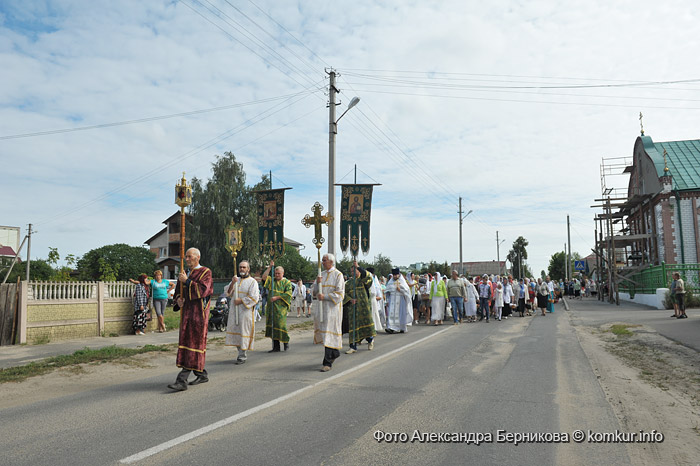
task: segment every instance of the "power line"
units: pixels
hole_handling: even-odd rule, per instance
[[[278,26],[283,30],[291,37],[322,62],[326,67],[330,67],[324,60],[311,49],[308,47],[300,40],[296,37],[281,24],[278,22],[271,16],[263,10],[256,4],[251,0],[248,1]]]
[[[423,182],[424,185],[430,189],[436,186],[443,190],[447,195],[448,203],[459,196],[433,177],[428,168],[424,166],[421,159],[412,159],[402,148],[402,147],[391,138],[358,107],[360,114],[373,126],[378,130],[380,135],[384,137],[390,143],[390,147],[392,146],[396,148],[396,152],[400,159],[402,155],[409,162],[401,167],[403,168],[410,167],[408,170],[413,172],[415,178],[419,180],[423,176],[431,181],[427,183]],[[396,138],[400,139],[396,133],[384,122],[368,103],[365,106],[379,119]],[[419,164],[423,165],[423,171],[419,170],[413,166]],[[356,91],[349,83],[350,88]],[[431,182],[435,184],[433,186]],[[417,172],[418,176],[415,175]]]
[[[275,68],[298,84],[304,86],[297,79],[286,72],[274,63],[269,60],[239,39],[232,35],[221,26],[216,23],[188,4],[184,1],[179,1],[184,5],[208,22],[220,30],[229,37],[247,49],[252,53],[256,55],[269,65]],[[192,0],[204,8],[211,13],[211,11],[207,7],[197,0]],[[232,25],[224,21],[226,23],[230,26]]]
[[[461,90],[479,92],[485,92],[502,93],[517,94],[558,96],[571,97],[599,98],[610,99],[624,99],[645,100],[695,102],[700,102],[700,99],[678,98],[653,97],[633,96],[619,96],[569,93],[533,92],[521,90],[493,89],[479,88],[481,89],[463,88],[459,88],[436,85],[425,85],[421,86],[389,84],[370,84],[363,82],[353,84],[360,85],[369,85],[378,87],[405,88],[431,89],[450,90]],[[349,85],[352,83],[345,81]]]
[[[482,101],[521,103],[528,103],[577,106],[605,107],[624,108],[630,108],[639,109],[639,105],[632,105],[610,104],[583,102],[567,102],[547,101],[535,100],[513,99],[502,99],[482,97],[447,95],[411,93],[407,92],[400,92],[380,91],[368,89],[359,89],[358,91],[370,93],[393,95],[399,95],[419,97],[458,99]],[[700,107],[680,107],[654,106],[644,105],[644,108],[651,109],[689,110],[700,110]]]
[[[307,96],[302,97],[281,107],[274,111],[271,110],[283,104],[278,104],[249,119],[237,126],[178,156],[166,163],[158,166],[116,189],[107,192],[93,199],[72,208],[56,213],[52,216],[37,223],[38,224],[45,224],[50,223],[57,219],[78,211],[95,203],[107,198],[112,195],[119,193],[163,170],[199,153],[228,138],[245,130],[258,123],[303,100]]]
[[[604,84],[583,84],[536,86],[475,86],[473,87],[516,89],[565,89],[588,88],[606,88],[629,87],[640,87],[654,85],[668,85],[677,84],[696,83],[700,82],[700,78],[691,78],[693,79],[658,81],[632,81],[606,80],[594,79],[597,81],[611,81]],[[416,83],[416,81],[408,81],[404,79],[387,76],[382,76],[359,73],[354,73],[347,69],[345,72],[348,76],[355,76],[375,80],[403,83]],[[506,75],[489,75],[483,74],[451,73],[413,72],[414,73],[426,73],[425,79],[441,79],[436,77],[437,74],[474,76],[519,77],[524,77],[526,76]],[[469,81],[486,81],[482,79],[452,78],[441,78],[443,79]],[[556,79],[585,80],[585,78],[553,78],[539,77],[536,79]],[[506,82],[514,82],[512,81],[503,81]]]
[[[279,43],[283,48],[287,50],[302,63],[307,66],[312,70],[316,69],[314,65],[299,55],[270,33],[253,19],[247,15],[240,9],[232,4],[229,0],[223,0],[229,5],[259,29],[272,39]],[[269,15],[262,10],[251,1],[250,3],[263,13],[280,27],[288,34],[300,43],[315,56],[317,55],[297,39]]]
[[[235,30],[252,42],[276,58],[291,70],[292,70],[299,74],[303,79],[310,80],[308,76],[294,64],[289,61],[281,55],[273,48],[266,44],[266,42],[248,29],[225,12],[213,4],[208,0],[193,0],[201,3],[203,1],[210,5],[212,9],[210,9],[205,6],[209,11],[216,15]],[[240,13],[247,18],[248,17],[229,2],[225,0],[228,4]]]
[[[13,139],[48,135],[105,128],[133,124],[148,122],[179,117],[195,115],[237,108],[280,100],[295,97],[303,94],[316,92],[313,90],[306,90],[297,93],[242,103],[178,113],[137,119],[106,123],[80,127],[41,131],[37,132],[0,136],[0,140]]]

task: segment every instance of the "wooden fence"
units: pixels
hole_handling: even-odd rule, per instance
[[[0,346],[5,345],[13,345],[15,338],[18,313],[18,294],[19,284],[0,284]]]

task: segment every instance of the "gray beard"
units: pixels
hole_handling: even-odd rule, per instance
[[[249,274],[250,273],[240,273],[239,271],[239,277],[243,279],[248,278]]]

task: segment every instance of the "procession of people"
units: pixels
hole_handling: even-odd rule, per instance
[[[354,260],[348,277],[337,269],[335,255],[326,254],[321,258],[322,274],[307,288],[301,279],[291,281],[284,277],[285,271],[272,260],[264,271],[257,276],[251,273],[249,261],[240,261],[237,273],[223,290],[230,304],[225,344],[236,348],[234,364],[241,365],[248,361],[249,351],[255,350],[255,308],[261,300],[261,288],[267,296],[264,313],[266,319],[264,336],[272,341],[271,353],[289,352],[290,337],[287,328],[287,316],[295,309],[302,318],[307,313],[313,314],[313,343],[324,346],[320,372],[329,372],[344,348],[343,339],[347,334],[347,355],[357,353],[362,343],[367,343],[367,350],[374,350],[377,333],[396,334],[408,333],[409,327],[424,323],[431,326],[440,326],[450,316],[453,324],[502,321],[517,314],[521,317],[533,315],[532,310],[539,308],[543,317],[553,311],[561,286],[547,278],[527,278],[516,280],[511,276],[487,275],[466,277],[454,269],[449,280],[439,273],[418,275],[410,272],[404,274],[395,266],[386,277],[376,275],[373,267],[363,268]],[[174,309],[181,312],[180,341],[178,347],[177,366],[181,368],[175,382],[167,387],[177,391],[208,381],[205,361],[210,299],[213,293],[211,271],[200,264],[201,252],[191,247],[184,256],[189,270],[180,272],[175,290]],[[141,318],[147,297],[144,274],[137,282],[138,308],[135,314]],[[307,307],[307,291],[313,298],[311,306]],[[195,380],[187,381],[191,372],[195,372]]]

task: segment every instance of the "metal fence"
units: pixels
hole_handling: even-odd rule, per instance
[[[655,294],[657,288],[669,288],[672,280],[672,273],[679,272],[685,284],[686,290],[696,294],[700,288],[700,264],[667,264],[663,263],[658,266],[653,266],[627,277],[637,283],[626,280],[621,280],[619,287],[620,291],[625,292],[629,292],[632,296],[637,293],[644,294]]]

